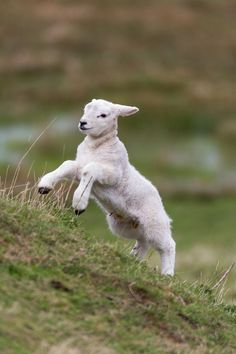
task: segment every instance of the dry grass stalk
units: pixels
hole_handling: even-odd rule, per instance
[[[218,288],[219,288],[220,285],[226,280],[228,276],[235,264],[234,261],[230,266],[224,273],[217,283],[211,288],[212,291]]]

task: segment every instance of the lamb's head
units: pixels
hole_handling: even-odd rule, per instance
[[[86,134],[86,135],[90,135],[95,137],[100,136],[109,132],[117,128],[117,118],[120,116],[128,116],[133,114],[139,111],[137,107],[115,104],[111,102],[101,99],[94,99],[84,107],[84,113],[80,120],[79,127],[80,131]]]

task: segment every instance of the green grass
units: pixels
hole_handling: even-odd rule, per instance
[[[69,211],[60,211],[48,212],[47,208],[28,206],[16,201],[2,198],[0,204],[0,271],[1,275],[0,290],[0,351],[5,354],[22,353],[66,353],[74,349],[76,353],[84,352],[93,353],[208,353],[235,353],[236,306],[219,303],[219,296],[210,290],[209,284],[182,282],[178,276],[173,279],[162,277],[144,263],[140,263],[129,256],[127,247],[119,242],[109,243],[81,230],[80,220]]]

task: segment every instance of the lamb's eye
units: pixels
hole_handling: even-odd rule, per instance
[[[100,116],[104,118],[108,115],[105,114],[101,114]]]

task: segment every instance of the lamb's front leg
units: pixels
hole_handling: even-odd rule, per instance
[[[114,171],[108,166],[98,163],[90,163],[82,170],[80,183],[73,196],[73,201],[72,205],[75,210],[75,214],[79,215],[84,212],[87,207],[89,200],[93,184],[96,181],[102,184],[107,185],[112,185],[117,182],[118,175],[114,173]]]
[[[64,162],[57,169],[53,171],[48,173],[42,177],[38,185],[38,190],[40,194],[45,194],[49,193],[52,188],[60,181],[66,179],[71,179],[71,180],[76,178],[78,174],[78,162],[69,160]]]

